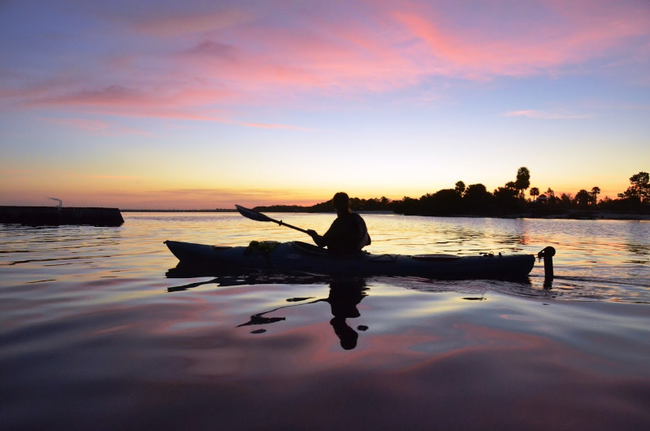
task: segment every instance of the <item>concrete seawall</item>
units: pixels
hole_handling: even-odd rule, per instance
[[[119,209],[115,208],[79,207],[35,207],[13,206],[0,206],[0,223],[15,223],[34,226],[45,225],[83,225],[106,226],[119,226],[123,224],[124,220]]]

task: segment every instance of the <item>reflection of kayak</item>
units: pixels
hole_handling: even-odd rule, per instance
[[[411,276],[435,279],[475,279],[479,278],[500,279],[519,279],[527,277],[534,265],[535,259],[534,255],[483,255],[462,257],[451,255],[421,255],[373,254],[366,252],[343,256],[331,255],[327,251],[303,242],[253,242],[248,247],[240,246],[235,247],[215,246],[173,241],[165,241],[168,248],[180,261],[179,266],[201,268],[209,271],[250,270],[276,271],[285,273],[344,274],[363,276],[381,275],[396,276]]]

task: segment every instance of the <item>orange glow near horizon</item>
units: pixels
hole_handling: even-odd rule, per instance
[[[392,200],[399,200],[405,197],[418,198],[427,193],[434,193],[444,188],[453,188],[455,183],[448,184],[443,186],[409,190],[349,187],[317,188],[271,188],[199,187],[187,188],[183,187],[162,189],[154,187],[158,182],[139,177],[112,175],[83,175],[75,174],[51,175],[52,180],[46,188],[39,184],[32,172],[26,171],[2,171],[0,175],[11,180],[0,187],[0,191],[5,197],[4,205],[26,205],[47,206],[52,205],[48,198],[53,196],[63,200],[66,206],[108,206],[126,209],[200,209],[233,208],[235,203],[246,206],[271,205],[291,205],[308,206],[327,201],[338,191],[346,191],[350,196],[365,199],[386,197]],[[614,188],[595,183],[578,185],[562,184],[550,187],[559,198],[564,192],[573,196],[581,189],[589,190],[597,185],[601,190],[600,199],[607,197],[614,199],[629,187],[629,182],[622,181]],[[541,193],[545,193],[549,187],[532,181],[530,187],[538,187]],[[514,174],[513,178],[504,180],[503,184],[486,185],[490,192],[504,184],[508,180],[514,180]],[[4,185],[11,184],[11,190]],[[467,186],[473,183],[465,182]]]

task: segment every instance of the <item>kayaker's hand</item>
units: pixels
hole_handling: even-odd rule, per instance
[[[316,244],[317,245],[322,248],[326,245],[324,242],[324,238],[317,233],[316,231],[310,229],[306,231],[312,238],[313,240]]]

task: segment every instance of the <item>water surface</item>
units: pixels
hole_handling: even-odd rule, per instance
[[[545,288],[542,265],[535,266],[528,284],[480,280],[454,282],[382,277],[360,280],[334,280],[323,277],[166,277],[177,262],[162,243],[167,239],[237,246],[253,240],[307,240],[304,234],[269,223],[254,222],[235,214],[125,213],[125,223],[121,228],[73,227],[36,228],[0,225],[0,428],[5,429],[139,429],[157,427],[168,429],[393,429],[397,427],[473,429],[644,429],[650,421],[650,262],[650,226],[649,222],[407,217],[390,215],[365,215],[373,240],[372,253],[536,253],[549,244],[557,248],[554,282]],[[334,215],[275,214],[288,223],[324,232]]]

